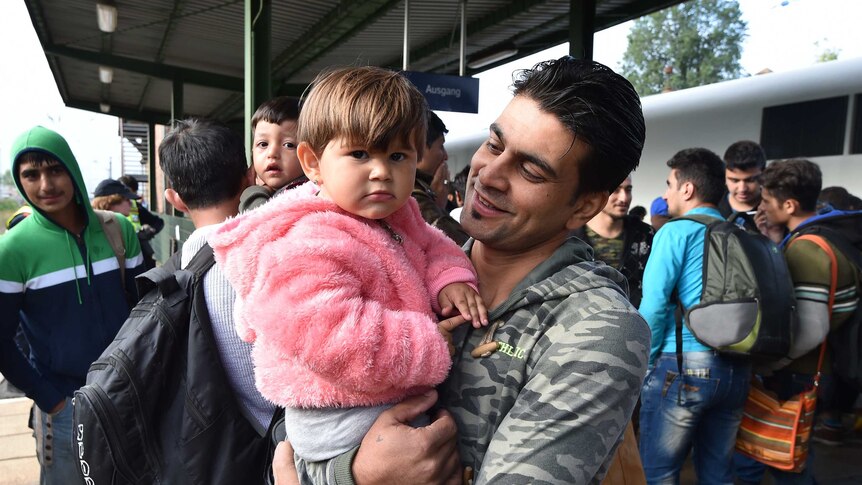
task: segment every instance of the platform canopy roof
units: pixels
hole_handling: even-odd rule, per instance
[[[165,123],[171,116],[172,90],[181,84],[183,114],[207,116],[228,121],[243,117],[245,40],[244,17],[247,3],[255,8],[262,3],[270,6],[271,32],[269,47],[273,94],[298,95],[323,68],[350,65],[375,65],[401,69],[404,38],[405,0],[24,0],[63,99],[68,106],[149,122]],[[681,0],[468,0],[466,4],[467,62],[500,50],[518,51],[508,58],[465,72],[470,75],[570,40],[572,36],[570,9],[596,8],[592,31],[598,31],[675,4]],[[409,70],[458,75],[460,54],[460,0],[409,0]],[[112,33],[101,32],[97,22],[97,2],[116,7],[118,25]],[[112,69],[111,83],[100,82],[100,66]]]

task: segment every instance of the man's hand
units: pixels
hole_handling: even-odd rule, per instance
[[[64,399],[57,404],[49,411],[48,410],[48,414],[52,415],[56,415],[64,409],[66,404],[66,400]]]
[[[431,190],[436,194],[435,203],[440,209],[445,209],[448,201],[449,189],[449,172],[447,164],[443,162],[436,169],[431,182]]]
[[[758,209],[755,215],[754,220],[757,228],[761,233],[774,242],[778,244],[782,241],[785,235],[785,228],[781,225],[774,225],[770,224],[766,216],[766,213],[762,210]]]
[[[475,328],[488,324],[488,319],[487,310],[483,301],[480,295],[468,285],[463,283],[453,283],[443,287],[438,296],[438,302],[441,308],[441,312],[443,316],[452,316],[456,309],[466,320],[470,320]]]
[[[363,440],[354,460],[352,469],[356,485],[377,484],[461,484],[462,474],[456,443],[456,427],[450,413],[440,410],[429,426],[414,428],[407,424],[417,416],[426,411],[436,402],[437,392],[432,390],[422,395],[410,398],[394,406],[380,415]]]
[[[275,485],[300,485],[294,460],[294,450],[288,441],[282,441],[277,446],[274,453],[272,465],[273,474],[275,481]]]

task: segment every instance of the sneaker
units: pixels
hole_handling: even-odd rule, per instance
[[[818,424],[813,431],[811,439],[816,442],[830,446],[837,446],[841,444],[846,437],[846,432],[844,428],[833,426],[823,423]]]

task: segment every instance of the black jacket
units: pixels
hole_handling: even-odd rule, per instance
[[[621,272],[628,282],[629,299],[635,307],[639,306],[642,295],[642,284],[643,274],[651,249],[654,233],[653,228],[636,217],[626,215],[623,220],[623,254],[620,261],[606,263]],[[572,232],[576,236],[592,247],[593,243],[586,234],[584,226]]]

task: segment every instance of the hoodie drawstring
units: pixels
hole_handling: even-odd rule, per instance
[[[67,244],[67,248],[69,252],[70,258],[72,260],[73,270],[75,274],[74,278],[77,294],[78,301],[79,305],[83,304],[80,290],[78,282],[77,267],[75,260],[74,253],[72,249],[71,244],[69,240],[69,236],[68,232],[64,232]]]

